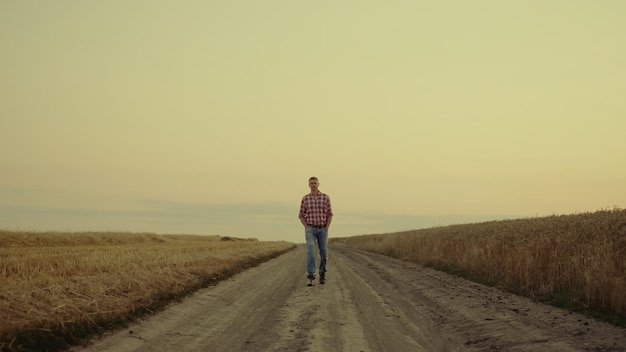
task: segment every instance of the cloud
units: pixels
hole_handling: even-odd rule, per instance
[[[42,189],[35,188],[15,187],[0,187],[0,196],[24,196],[24,195],[36,193],[37,194],[43,193],[46,192]]]
[[[454,224],[474,223],[507,218],[506,216],[493,214],[487,215],[453,215],[455,214],[433,216],[429,215],[398,215],[368,212],[364,213],[349,213],[337,215],[337,223],[340,223],[343,231],[347,232],[353,230],[348,236],[358,234],[386,233],[425,228],[429,228]]]
[[[167,233],[219,234],[246,237],[255,237],[268,240],[274,237],[286,236],[285,227],[298,228],[297,209],[293,204],[281,203],[229,203],[223,204],[178,202],[150,199],[142,199],[123,206],[104,209],[89,207],[61,207],[30,205],[21,205],[0,203],[0,228],[13,228],[35,230],[81,231],[86,230],[105,231],[110,230]]]
[[[242,237],[253,237],[262,240],[284,240],[292,242],[304,242],[303,228],[297,218],[299,204],[275,202],[249,203],[201,203],[181,202],[153,199],[139,199],[126,204],[113,206],[109,203],[108,208],[20,205],[0,203],[0,228],[48,231],[121,231],[167,233],[186,233],[204,235],[220,235]],[[503,219],[503,216],[493,215],[476,216],[458,215],[425,216],[421,215],[394,215],[375,213],[342,212],[336,208],[331,228],[330,235],[336,237],[344,237],[363,234],[386,233],[464,223]]]
[[[137,201],[145,209],[144,212],[152,214],[158,214],[159,217],[174,217],[178,219],[203,219],[221,223],[226,222],[230,223],[240,221],[259,223],[283,223],[290,219],[297,220],[297,215],[298,209],[293,204],[273,202],[259,203],[193,203],[177,202],[147,199]]]

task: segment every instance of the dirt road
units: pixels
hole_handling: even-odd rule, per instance
[[[331,247],[327,284],[307,288],[304,270],[305,249],[301,246],[294,250],[210,288],[204,290],[133,326],[104,338],[85,348],[73,351],[143,351],[148,352],[169,351],[441,351],[626,351],[626,330],[548,306],[537,304],[509,294],[420,266],[377,255],[341,247]]]

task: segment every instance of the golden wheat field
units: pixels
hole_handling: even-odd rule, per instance
[[[120,233],[39,233],[0,231],[0,351],[36,349],[41,345],[48,346],[52,350],[63,347],[108,326],[120,324],[132,318],[163,306],[172,300],[179,298],[209,284],[292,249],[295,245],[285,242],[264,242],[215,236],[167,235]]]
[[[626,316],[626,210],[616,208],[597,212],[458,225],[386,234],[356,236],[330,240],[336,244],[342,243],[351,247],[379,253],[477,278],[531,297],[551,300],[563,306],[593,309],[598,312],[605,312],[619,319]]]

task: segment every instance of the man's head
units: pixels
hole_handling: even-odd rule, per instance
[[[310,177],[309,180],[309,186],[312,192],[317,192],[318,190],[319,185],[319,181],[317,177]]]

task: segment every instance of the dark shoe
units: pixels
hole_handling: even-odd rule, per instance
[[[313,283],[316,278],[315,275],[307,275],[307,278],[309,281],[307,285],[308,286],[313,286]]]
[[[325,284],[325,273],[320,273],[320,284]]]

